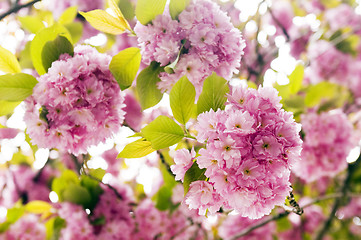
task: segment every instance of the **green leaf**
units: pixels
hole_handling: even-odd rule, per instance
[[[25,211],[24,207],[20,206],[16,206],[7,210],[6,221],[0,224],[0,234],[4,232],[9,228],[11,224],[15,223],[16,221],[22,217],[25,212]]]
[[[145,127],[141,131],[146,139],[150,141],[153,148],[157,150],[165,148],[173,145],[177,143],[183,139],[184,135],[182,128],[170,118],[165,116],[159,116]]]
[[[290,222],[288,218],[281,218],[277,220],[276,223],[277,228],[277,232],[280,232],[288,230],[292,228],[292,224]]]
[[[65,25],[73,22],[77,14],[77,6],[73,6],[68,8],[62,13],[63,14],[59,17],[58,22],[61,24]]]
[[[24,16],[18,18],[21,24],[22,28],[23,28],[28,31],[35,34],[36,33],[42,29],[46,27],[45,26],[43,22],[39,17],[35,16]]]
[[[155,206],[158,210],[163,211],[167,211],[165,210],[170,209],[173,204],[172,203],[172,198],[171,200],[172,195],[172,191],[173,192],[171,187],[165,185],[163,186],[162,186],[154,196],[152,199],[156,202]]]
[[[79,181],[77,174],[70,170],[65,170],[61,175],[60,177],[54,179],[52,183],[52,190],[57,193],[58,196],[60,201],[62,201],[64,200],[63,196],[63,192],[67,189],[69,185],[73,184],[80,184],[80,179]]]
[[[80,22],[74,22],[64,25],[69,32],[73,41],[73,43],[76,43],[81,39],[83,31],[83,24]]]
[[[99,196],[103,193],[103,189],[99,186],[100,184],[100,182],[86,175],[83,175],[81,176],[80,185],[83,187],[87,190],[90,195],[90,201],[82,206],[91,210],[92,210],[97,204],[99,200]]]
[[[194,110],[195,104],[194,105],[196,92],[194,87],[192,83],[188,80],[186,76],[183,76],[173,87],[169,95],[170,99],[170,106],[172,110],[175,119],[181,124],[185,125],[191,117]]]
[[[102,179],[106,173],[106,171],[105,170],[101,168],[96,168],[98,169],[89,169],[89,174],[94,177],[100,180],[102,180]]]
[[[87,207],[91,201],[91,196],[89,192],[85,187],[75,184],[70,183],[64,190],[63,193],[63,199],[64,201],[68,201],[82,206]]]
[[[136,86],[141,105],[143,110],[153,106],[155,105],[161,100],[163,95],[159,89],[157,88],[157,84],[160,80],[158,76],[162,69],[157,62],[152,62],[151,65],[141,71],[137,78],[137,84]]]
[[[133,31],[132,30],[129,24],[123,15],[123,14],[119,8],[120,7],[116,4],[115,0],[108,0],[108,3],[113,12],[115,13],[118,19],[118,20],[121,24],[123,26],[127,29],[131,31]]]
[[[125,18],[128,20],[132,20],[135,16],[135,9],[130,0],[120,0],[118,3],[118,5]]]
[[[47,71],[51,66],[54,61],[58,60],[61,54],[67,53],[72,56],[74,55],[73,45],[71,43],[66,37],[62,36],[57,36],[53,41],[49,41],[43,46],[42,55],[42,64],[47,73]]]
[[[6,73],[17,73],[21,72],[21,69],[19,63],[14,54],[13,54],[8,50],[0,46],[0,71],[2,71]]]
[[[0,78],[0,100],[11,101],[22,101],[32,94],[33,87],[37,84],[37,80],[32,76],[28,74],[22,73],[17,73],[15,74],[11,74],[1,75]]]
[[[113,75],[117,81],[121,89],[124,90],[132,85],[133,82],[138,71],[140,65],[141,59],[140,48],[130,47],[120,52],[112,58],[112,60],[110,63],[109,68]]]
[[[137,20],[141,23],[141,24],[146,25],[152,21],[157,15],[161,15],[163,13],[167,0],[138,0],[137,3],[135,12]]]
[[[169,9],[170,14],[172,18],[172,19],[176,19],[179,14],[187,7],[190,2],[190,0],[170,0]]]
[[[37,33],[32,41],[31,46],[31,57],[35,68],[39,74],[40,75],[44,74],[48,71],[46,70],[43,64],[43,58],[42,56],[43,52],[43,48],[46,43],[55,39],[59,36],[63,36],[65,37],[70,41],[71,41],[71,37],[67,29],[63,26],[58,24],[54,24],[54,25],[48,28],[46,28],[42,30]]]
[[[19,56],[19,60],[20,66],[22,69],[28,68],[32,69],[34,68],[33,65],[31,57],[31,41],[28,41],[25,45],[24,49],[20,52]]]
[[[36,214],[41,214],[50,212],[52,208],[52,206],[50,203],[43,201],[37,200],[35,200],[30,202],[25,205],[25,210],[28,212]]]
[[[206,180],[206,176],[204,174],[206,170],[207,169],[200,169],[197,163],[195,161],[192,166],[187,171],[185,174],[183,183],[184,189],[184,195],[186,195],[188,193],[190,184],[195,181],[202,180]]]
[[[347,90],[343,87],[334,83],[326,82],[321,82],[315,85],[312,85],[307,89],[305,97],[305,105],[308,107],[313,107],[320,104],[330,101],[335,101],[334,103],[338,105],[342,104],[348,97]]]
[[[124,149],[119,153],[118,158],[138,158],[143,157],[155,151],[156,150],[152,148],[151,143],[152,142],[147,141],[143,138],[135,141],[131,143],[126,145]]]
[[[11,101],[6,101],[0,100],[0,116],[8,115],[8,114],[12,113],[15,108],[22,102],[20,101],[15,102]]]
[[[45,223],[46,231],[46,239],[49,240],[58,240],[60,237],[60,233],[62,229],[66,227],[66,221],[63,219],[59,217],[56,217],[52,218]]]
[[[113,34],[115,35],[123,33],[127,28],[127,26],[122,25],[118,18],[114,17],[108,13],[106,11],[97,9],[92,11],[86,12],[80,12],[81,15],[96,29],[103,32]]]
[[[224,78],[220,77],[214,73],[213,74],[206,79],[205,79],[202,92],[199,97],[199,99],[197,105],[197,112],[198,114],[209,111],[211,108],[215,111],[219,108],[224,110],[226,101],[227,99],[225,94],[229,92],[229,88],[227,82]]]
[[[304,69],[303,65],[299,64],[298,64],[295,69],[291,74],[289,77],[289,81],[290,81],[289,85],[290,89],[290,93],[293,94],[297,93],[301,88],[302,87],[302,83],[304,75]]]

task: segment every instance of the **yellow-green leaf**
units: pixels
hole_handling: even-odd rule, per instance
[[[152,21],[157,15],[161,15],[163,13],[167,0],[138,0],[137,3],[135,13],[136,13],[136,17],[141,24],[146,25]]]
[[[303,65],[299,64],[298,64],[295,69],[291,74],[289,77],[290,85],[290,93],[293,94],[297,93],[301,88],[302,87],[302,83],[304,75],[304,69]]]
[[[19,22],[20,20],[21,25],[24,29],[29,31],[30,32],[35,34],[36,33],[40,30],[44,28],[45,28],[45,26],[41,19],[39,17],[35,16],[22,16],[24,17],[19,17]]]
[[[118,158],[138,158],[143,157],[155,151],[156,150],[152,148],[151,143],[152,142],[147,141],[143,138],[135,141],[131,143],[126,145],[124,149],[119,153]]]
[[[12,101],[10,102],[11,101],[6,101],[0,100],[0,116],[6,115],[12,113],[16,106],[18,106],[21,102],[22,101],[18,101],[14,102]]]
[[[28,74],[22,73],[17,73],[15,74],[11,74],[1,75],[0,78],[0,100],[11,101],[15,101],[15,102],[24,100],[26,98],[32,94],[33,87],[37,84],[37,80],[32,76]]]
[[[177,143],[183,139],[184,133],[181,127],[171,119],[168,117],[161,115],[154,120],[141,130],[142,133],[146,139],[150,141],[153,148],[157,150],[165,148],[173,145]]]
[[[108,2],[110,7],[116,15],[118,18],[122,26],[123,25],[126,29],[131,30],[132,30],[129,24],[122,13],[118,6],[115,2],[114,0],[108,0]]]
[[[193,113],[195,105],[194,103],[195,101],[196,92],[194,87],[192,83],[188,80],[186,76],[183,76],[173,87],[169,95],[170,99],[170,106],[172,110],[174,118],[181,124],[185,125],[191,117]]]
[[[25,210],[28,212],[36,214],[41,214],[46,213],[51,211],[52,206],[50,203],[43,201],[37,200],[35,200],[30,202],[25,205]]]
[[[123,33],[127,27],[128,26],[123,25],[119,19],[115,17],[114,17],[105,11],[103,10],[92,10],[94,11],[84,12],[80,12],[81,15],[96,29],[103,32],[113,34],[115,35]]]
[[[176,19],[179,14],[185,9],[190,2],[190,0],[170,0],[169,9],[170,14],[172,18],[172,19]]]
[[[13,54],[8,50],[0,46],[0,71],[2,71],[6,73],[16,73],[21,72],[21,69],[19,63],[14,54]]]
[[[48,42],[51,41],[55,40],[58,36],[63,36],[67,38],[71,43],[72,41],[71,37],[67,29],[63,26],[58,24],[54,24],[54,25],[48,28],[46,28],[42,30],[37,33],[32,41],[31,46],[31,55],[34,67],[40,75],[44,74],[48,71],[46,70],[43,64],[43,60],[42,55],[44,45]]]
[[[133,82],[138,71],[140,65],[141,59],[140,48],[130,47],[120,52],[112,58],[112,60],[110,63],[109,68],[112,73],[117,81],[121,89],[123,90],[131,86]]]
[[[157,62],[152,62],[151,65],[141,71],[137,78],[137,84],[136,86],[142,109],[146,109],[155,105],[161,100],[163,95],[159,89],[157,87],[157,83],[161,80],[158,76],[162,69]]]
[[[59,18],[58,22],[63,25],[68,24],[73,22],[77,14],[77,6],[74,6],[67,8],[62,14]]]

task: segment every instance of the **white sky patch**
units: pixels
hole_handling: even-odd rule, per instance
[[[348,163],[352,163],[356,161],[360,154],[360,150],[361,150],[359,146],[356,146],[358,147],[353,148],[350,152],[346,159]]]
[[[49,194],[49,198],[52,203],[55,203],[59,201],[59,198],[57,194],[55,193],[57,192],[51,191]]]
[[[35,160],[33,164],[33,167],[36,169],[41,169],[45,164],[49,156],[49,149],[41,148],[37,150],[35,154]]]

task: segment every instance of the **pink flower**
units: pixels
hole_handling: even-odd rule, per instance
[[[47,73],[39,77],[39,83],[35,86],[33,95],[26,100],[26,106],[25,121],[28,126],[27,131],[33,142],[40,147],[49,148],[57,148],[78,155],[81,153],[85,153],[88,146],[97,144],[104,141],[114,133],[117,132],[124,118],[123,103],[124,99],[117,83],[109,70],[110,57],[106,55],[98,53],[95,49],[88,46],[76,46],[73,58],[66,54],[61,56],[60,60],[53,62],[52,66]]]
[[[311,112],[301,116],[301,121],[305,138],[301,158],[302,156],[302,162],[297,162],[292,170],[298,176],[307,182],[311,182],[326,176],[329,177],[333,177],[340,172],[347,168],[347,163],[346,158],[351,149],[354,147],[357,142],[353,131],[353,127],[344,113],[339,110],[335,110],[330,112],[324,112],[320,114]]]
[[[191,209],[198,209],[200,215],[204,215],[205,214],[207,209],[208,209],[210,213],[214,213],[219,210],[220,207],[222,203],[221,200],[220,196],[213,188],[212,184],[209,183],[204,181],[195,181],[190,184],[188,193],[185,197],[185,202],[189,207]]]
[[[192,147],[191,153],[186,149],[183,148],[176,151],[174,158],[175,165],[170,166],[171,170],[176,176],[175,175],[175,180],[180,180],[183,182],[186,171],[192,166],[194,157],[197,155]]]
[[[154,19],[152,24],[145,26],[138,23],[135,28],[141,48],[143,62],[149,64],[153,61],[159,62],[161,66],[165,66],[175,60],[180,50],[182,49],[179,60],[174,69],[174,73],[161,72],[160,76],[161,80],[157,86],[163,91],[168,91],[182,75],[186,75],[195,88],[198,97],[201,92],[204,79],[209,76],[214,72],[228,80],[232,77],[233,73],[237,73],[245,44],[238,29],[234,28],[225,12],[222,11],[218,5],[208,0],[193,0],[184,11],[180,13],[177,20],[172,20],[167,13],[158,16]]]
[[[243,87],[235,87],[229,96],[226,110],[211,111],[200,114],[194,127],[198,133],[196,137],[199,142],[206,144],[206,148],[199,150],[197,161],[199,168],[206,168],[205,175],[209,180],[208,181],[214,188],[215,192],[221,196],[221,204],[238,212],[244,217],[259,218],[271,212],[275,205],[282,205],[291,188],[289,183],[290,169],[292,165],[300,160],[301,140],[299,135],[300,125],[294,122],[292,114],[281,109],[280,98],[275,90],[271,88],[248,89]]]

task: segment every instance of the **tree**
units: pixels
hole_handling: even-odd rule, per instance
[[[356,1],[326,1],[320,0],[298,1],[280,0],[245,3],[241,1],[175,0],[43,1],[0,1],[0,20],[5,32],[0,39],[0,165],[0,239],[286,239],[359,239],[361,235],[360,154],[360,119],[361,53],[361,20],[360,3]]]

